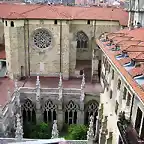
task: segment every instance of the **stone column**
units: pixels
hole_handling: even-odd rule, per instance
[[[4,135],[6,128],[3,121],[3,113],[2,109],[3,109],[1,105],[0,106],[0,134],[3,135]]]
[[[82,102],[84,101],[80,102],[80,109],[77,114],[77,124],[84,124],[84,102]]]
[[[106,115],[102,122],[102,126],[100,130],[99,143],[100,144],[105,144],[106,142],[106,135],[108,134],[107,125],[107,117]]]
[[[63,126],[64,120],[63,118],[64,114],[62,106],[62,102],[60,101],[58,105],[57,113],[57,117],[59,130],[61,130]]]

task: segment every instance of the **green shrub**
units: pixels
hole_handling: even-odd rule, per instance
[[[86,140],[87,136],[87,130],[88,130],[87,126],[83,125],[79,125],[73,124],[74,125],[70,125],[68,129],[68,136],[66,136],[66,139],[73,140]]]

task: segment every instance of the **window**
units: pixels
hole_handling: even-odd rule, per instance
[[[119,105],[117,101],[116,100],[115,111],[116,115],[117,114]]]
[[[121,80],[119,78],[118,83],[117,89],[120,90],[121,84]]]
[[[50,122],[54,122],[52,121],[56,120],[56,115],[57,111],[56,113],[57,108],[56,105],[53,104],[52,101],[48,100],[45,104],[43,109],[44,113],[44,122],[47,122],[45,123]]]
[[[2,19],[3,24],[4,23],[4,19]]]
[[[131,96],[129,92],[127,98],[126,106],[130,106],[131,98]]]
[[[88,39],[87,35],[83,32],[78,32],[76,37],[77,43],[77,48],[88,48]]]
[[[90,24],[90,20],[89,21],[88,19],[87,24]]]
[[[57,20],[54,20],[54,24],[57,24]]]
[[[108,73],[110,73],[111,65],[109,63],[108,68]]]
[[[14,23],[15,22],[11,21],[11,27],[14,27]]]
[[[24,123],[31,122],[36,122],[36,118],[35,107],[31,100],[28,99],[27,98],[22,106],[23,120]]]
[[[48,48],[51,44],[52,40],[51,36],[47,30],[43,29],[37,29],[34,33],[33,37],[33,41],[34,45],[38,48],[45,49],[43,48]]]
[[[77,112],[78,108],[76,104],[75,105],[73,101],[71,101],[66,105],[65,110],[65,123],[68,124],[76,124],[77,122]]]
[[[112,99],[112,90],[110,90],[110,99]]]
[[[139,134],[140,127],[141,123],[142,116],[142,112],[139,107],[137,110],[137,112],[135,124],[135,128],[138,134]]]
[[[112,70],[112,79],[114,79],[114,70]]]
[[[125,86],[124,88],[123,95],[123,99],[126,100],[126,98],[127,90]]]
[[[89,102],[91,103],[87,103],[89,104],[85,106],[85,123],[86,125],[89,124],[90,117],[93,116],[94,116],[94,125],[96,121],[96,117],[98,114],[98,103],[94,101]]]
[[[7,21],[5,21],[5,26],[7,26]]]

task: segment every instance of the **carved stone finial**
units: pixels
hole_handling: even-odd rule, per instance
[[[83,71],[82,84],[81,84],[84,88],[85,86],[85,76],[84,71]]]
[[[59,86],[59,88],[62,87],[62,73],[60,73]]]
[[[51,136],[52,139],[57,138],[58,138],[59,134],[57,127],[57,120],[54,120],[52,131],[52,138]]]
[[[63,99],[62,98],[62,88],[63,90],[62,81],[62,74],[60,73],[59,85],[58,89],[59,87],[59,100]]]
[[[15,138],[19,141],[21,141],[23,138],[23,128],[21,122],[20,114],[17,114],[16,117],[17,121],[16,126]]]
[[[81,84],[81,92],[80,101],[83,101],[85,97],[83,86]]]
[[[93,124],[94,118],[93,116],[90,116],[90,120],[89,129],[87,133],[87,140],[93,140],[94,138]]]
[[[36,84],[36,101],[39,101],[40,97],[40,82],[39,75],[37,75]]]
[[[18,89],[18,80],[16,78],[15,83],[15,91],[19,90]]]

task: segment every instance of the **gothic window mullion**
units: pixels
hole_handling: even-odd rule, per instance
[[[53,108],[51,111],[51,121],[53,121]]]
[[[47,124],[48,122],[48,118],[49,120],[48,115],[49,117],[48,112],[49,110],[45,111],[47,112]]]

